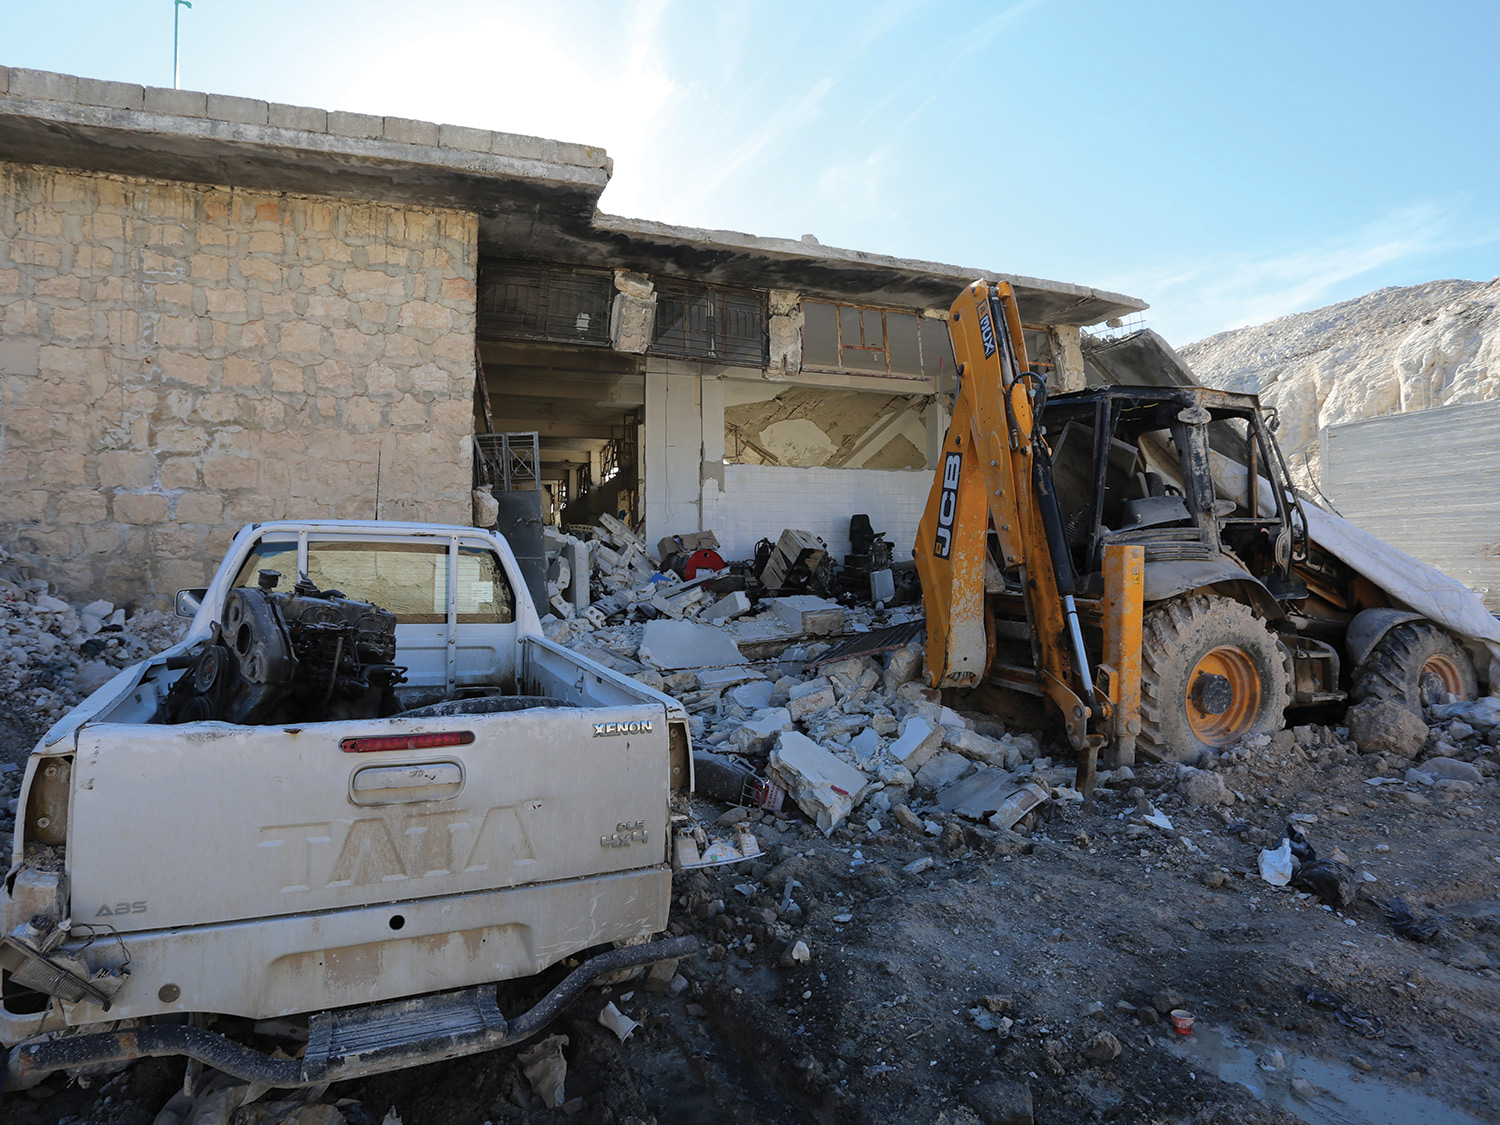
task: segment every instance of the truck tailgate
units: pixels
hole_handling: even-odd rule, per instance
[[[668,795],[668,736],[662,706],[646,703],[594,708],[543,708],[498,714],[317,723],[291,728],[202,723],[173,726],[92,725],[79,730],[68,843],[73,920],[137,931],[342,908],[618,872],[663,863]],[[473,741],[425,748],[350,752],[340,745],[348,738],[457,734]]]

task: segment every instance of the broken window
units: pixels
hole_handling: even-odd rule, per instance
[[[944,370],[952,370],[951,346],[944,322],[908,311],[803,300],[803,369],[853,374],[937,379]]]
[[[392,612],[401,624],[440,624],[446,622],[448,544],[439,540],[423,543],[403,543],[332,540],[309,542],[307,550],[307,578],[322,591],[336,590],[348,598],[371,603]],[[514,621],[514,597],[498,558],[482,548],[459,546],[456,589],[457,620],[461,624],[502,624]],[[236,586],[258,585],[260,569],[276,569],[282,576],[277,588],[286,593],[297,580],[297,542],[292,539],[261,542],[245,563],[235,581]]]
[[[480,264],[476,317],[476,336],[485,339],[522,339],[601,346],[609,346],[609,311],[615,289],[612,271],[515,260],[485,259]]]
[[[764,295],[751,291],[656,279],[656,308],[653,340],[647,353],[725,364],[765,366],[768,352],[767,308]]]

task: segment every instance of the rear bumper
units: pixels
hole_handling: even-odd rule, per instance
[[[0,1011],[0,1043],[17,1043],[61,1029],[176,1014],[207,1013],[265,1019],[347,1008],[531,976],[578,952],[661,932],[667,926],[672,874],[666,863],[625,872],[315,913],[299,913],[221,924],[124,933],[120,941],[98,936],[84,956],[95,969],[106,964],[129,972],[107,1011],[86,1000],[39,1016]]]
[[[151,1025],[120,1031],[56,1035],[21,1043],[10,1052],[5,1075],[5,1089],[27,1089],[53,1071],[122,1063],[142,1058],[183,1055],[241,1079],[286,1088],[346,1080],[501,1048],[534,1036],[592,981],[603,974],[662,960],[693,956],[697,949],[696,938],[684,937],[619,948],[585,961],[528,1011],[509,1021],[497,1008],[493,985],[361,1008],[318,1013],[310,1019],[308,1047],[302,1059],[277,1059],[207,1029],[182,1025]]]

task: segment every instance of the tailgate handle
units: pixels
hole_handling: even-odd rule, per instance
[[[356,804],[376,804],[443,799],[457,795],[464,785],[464,772],[460,763],[453,760],[366,767],[355,770],[351,779],[351,795]]]

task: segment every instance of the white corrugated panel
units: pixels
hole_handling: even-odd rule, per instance
[[[1500,613],[1500,402],[1485,402],[1393,415],[1330,426],[1323,432],[1323,490],[1341,514],[1362,528],[1477,590],[1491,611]]]

